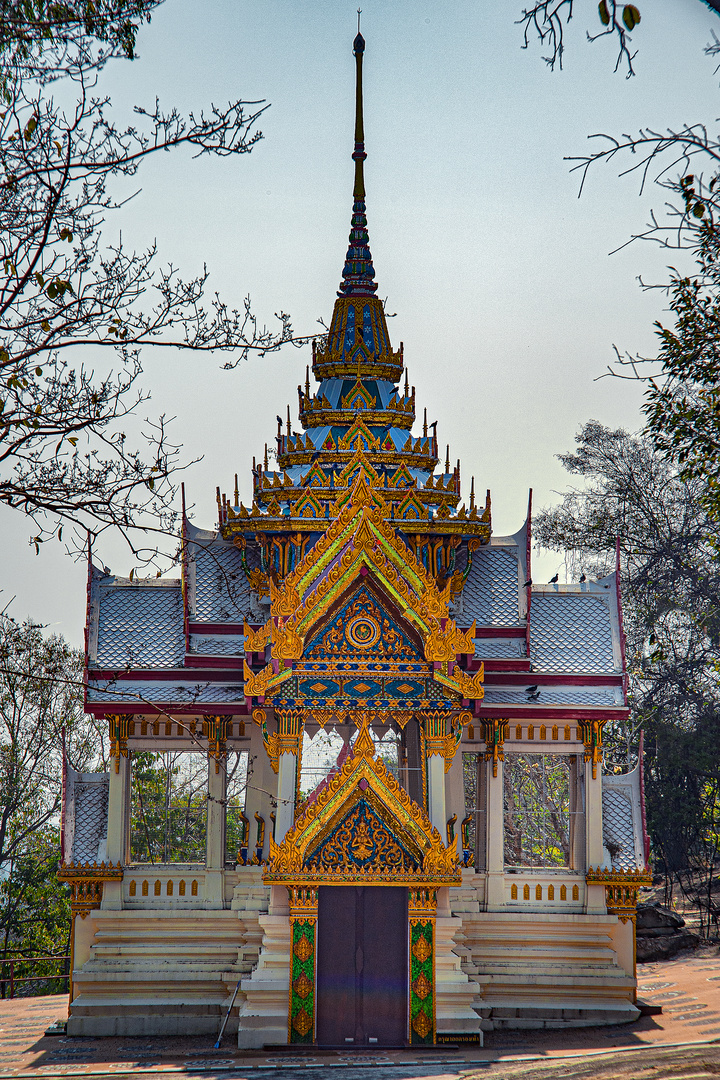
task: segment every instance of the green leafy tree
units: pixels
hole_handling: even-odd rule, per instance
[[[679,882],[699,902],[699,881],[715,870],[719,837],[716,826],[718,769],[716,748],[720,726],[720,572],[715,544],[716,528],[705,503],[706,486],[699,478],[687,478],[655,448],[651,435],[609,429],[592,420],[578,432],[576,453],[558,455],[566,470],[580,481],[564,493],[560,505],[541,511],[533,525],[538,544],[565,553],[571,575],[603,576],[614,568],[616,539],[620,547],[621,583],[629,681],[630,720],[606,730],[609,767],[625,767],[637,747],[640,728],[646,730],[648,818],[656,859],[666,874],[668,888]]]
[[[135,753],[132,759],[131,810],[131,857],[133,861],[155,863],[182,862],[205,862],[207,807],[207,756],[203,753],[195,753],[166,751],[157,753]]]
[[[67,962],[46,959],[41,963],[23,963],[21,958],[56,957],[62,958],[68,955],[71,920],[69,891],[59,883],[56,876],[60,843],[59,827],[47,823],[29,834],[21,850],[11,858],[0,881],[0,911],[2,915],[2,957],[3,961],[14,960],[15,993],[23,996],[45,993],[62,993],[67,987],[63,978],[50,978],[67,974]],[[9,965],[3,965],[3,997],[8,995]]]
[[[697,273],[691,277],[674,276],[670,287],[671,309],[675,317],[675,326],[656,325],[661,345],[657,359],[661,367],[657,374],[647,379],[646,400],[644,406],[648,429],[658,450],[678,463],[681,476],[691,482],[707,483],[706,503],[715,520],[720,520],[720,265],[720,235],[715,221],[702,225]],[[686,183],[689,199],[691,183]]]
[[[54,877],[58,865],[63,733],[70,766],[79,771],[88,771],[103,761],[103,737],[91,718],[84,716],[82,683],[83,657],[58,635],[46,636],[40,626],[31,622],[18,623],[5,613],[0,615],[0,928],[3,959],[15,955],[35,955],[39,952],[63,953],[67,944],[69,907],[66,891]]]

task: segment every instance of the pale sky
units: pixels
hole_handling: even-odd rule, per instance
[[[662,281],[671,256],[646,243],[609,255],[665,201],[658,188],[639,198],[637,177],[616,178],[620,166],[597,169],[578,201],[578,181],[563,158],[585,152],[588,135],[716,121],[720,76],[702,51],[720,22],[700,0],[654,0],[641,6],[635,79],[614,73],[614,44],[587,44],[584,31],[598,21],[594,0],[578,0],[563,71],[549,71],[536,44],[523,52],[519,0],[364,0],[363,11],[367,206],[371,249],[395,347],[402,340],[420,415],[426,403],[442,448],[461,460],[464,498],[474,474],[478,493],[492,489],[494,533],[514,533],[523,523],[530,486],[536,507],[552,503],[567,477],[554,455],[574,448],[573,435],[588,418],[636,430],[641,425],[639,389],[614,379],[596,380],[613,358],[612,347],[653,354],[653,325],[667,303],[661,292],[642,292],[636,280]],[[140,195],[107,223],[107,236],[141,248],[156,238],[162,257],[194,275],[207,262],[213,289],[238,308],[248,293],[262,322],[281,309],[291,314],[296,333],[313,333],[319,317],[329,321],[346,250],[351,207],[356,0],[168,0],[138,37],[139,60],[110,68],[101,80],[121,122],[130,122],[132,105],[159,102],[187,111],[238,97],[271,103],[260,124],[265,137],[249,156],[193,161],[188,154],[164,155],[139,174]],[[222,372],[223,357],[145,353],[145,385],[153,394],[147,413],[175,415],[174,432],[189,458],[205,455],[184,477],[198,526],[214,527],[216,484],[229,493],[238,471],[242,498],[249,503],[251,462],[271,440],[288,401],[297,425],[297,384],[302,382],[311,351],[290,349]],[[84,621],[85,569],[48,544],[37,558],[27,543],[31,528],[21,515],[3,509],[0,586],[17,619],[30,615],[80,646]],[[120,575],[133,565],[122,545],[107,542],[98,557]],[[545,555],[534,564],[539,582],[563,569],[559,555]]]

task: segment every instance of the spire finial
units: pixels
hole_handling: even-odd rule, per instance
[[[353,44],[353,49],[356,60],[356,100],[355,123],[355,145],[352,157],[355,162],[355,180],[353,194],[355,200],[365,199],[364,176],[364,162],[366,155],[364,148],[364,131],[362,69],[365,42],[359,30]]]
[[[352,158],[355,163],[355,171],[353,193],[353,211],[349,246],[343,271],[343,281],[339,289],[339,295],[374,295],[377,289],[369,244],[365,202],[364,163],[365,159],[363,105],[362,70],[365,42],[358,28],[358,32],[353,44],[353,51],[356,61],[356,98],[354,147]]]

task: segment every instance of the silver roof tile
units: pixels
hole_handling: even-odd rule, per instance
[[[519,564],[515,549],[491,546],[477,550],[473,558],[473,563],[462,593],[463,622],[471,622],[474,618],[479,625],[517,625],[519,621]]]
[[[148,667],[162,668],[182,666],[185,651],[182,600],[180,582],[173,582],[170,588],[166,582],[161,586],[118,584],[112,578],[98,585],[96,596],[98,616],[96,665],[103,668]]]
[[[616,671],[613,650],[612,626],[610,609],[604,598],[590,594],[546,593],[533,593],[530,620],[530,658],[537,671],[567,671],[593,673]]]

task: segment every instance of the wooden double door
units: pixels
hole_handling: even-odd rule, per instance
[[[408,888],[387,886],[369,887],[339,886],[321,886],[318,893],[316,1030],[318,1044],[328,1046],[403,1046],[407,1040],[408,947]]]

